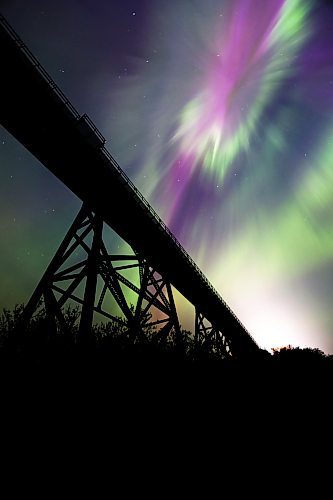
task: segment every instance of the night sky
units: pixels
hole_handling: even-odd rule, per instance
[[[1,11],[79,111],[90,116],[106,138],[108,149],[167,224],[260,345],[265,348],[286,345],[317,347],[333,354],[333,4],[326,0],[153,0],[149,1],[37,0],[0,2]],[[27,301],[80,206],[80,201],[2,128],[0,132],[0,279],[0,309]],[[189,310],[183,305],[183,325],[189,326]]]

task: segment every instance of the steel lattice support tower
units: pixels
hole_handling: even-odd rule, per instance
[[[203,314],[198,309],[196,310],[195,325],[195,335],[194,339],[197,352],[213,354],[220,358],[230,357],[232,355],[231,351],[231,347],[226,335],[221,332],[218,326],[213,324],[207,320]]]
[[[56,330],[58,326],[66,330],[63,310],[70,301],[79,305],[81,309],[79,331],[79,339],[83,341],[88,340],[92,330],[94,314],[98,313],[104,320],[115,322],[121,327],[127,329],[130,334],[138,336],[153,328],[161,341],[171,335],[177,340],[180,330],[171,284],[165,279],[139,254],[127,255],[109,254],[103,239],[103,219],[83,205],[80,211],[35,290],[24,310],[22,321],[27,324],[41,305],[44,305],[48,321]],[[114,316],[108,309],[107,300],[111,295],[124,317]],[[139,283],[135,283],[124,276],[122,271],[138,269]],[[133,291],[137,298],[134,306],[129,304],[125,294],[125,289]],[[83,250],[85,258],[73,263],[78,249]],[[98,279],[102,285],[98,291],[97,287]],[[81,287],[82,295],[77,292]]]

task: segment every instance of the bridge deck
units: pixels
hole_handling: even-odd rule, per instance
[[[104,146],[104,138],[85,114],[82,118],[59,88],[3,17],[0,15],[0,51],[1,57],[0,102],[0,123],[74,193],[92,209],[99,212],[107,223],[126,241],[145,256],[158,271],[166,276],[177,290],[182,294],[215,325],[228,336],[232,344],[232,351],[236,353],[250,352],[259,348],[248,332],[160,218],[122,170]]]

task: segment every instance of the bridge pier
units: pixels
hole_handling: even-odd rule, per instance
[[[209,353],[215,355],[220,358],[230,357],[232,355],[231,351],[231,347],[226,336],[220,330],[218,326],[208,321],[198,308],[196,308],[195,319],[195,331],[194,340],[197,352],[200,353]]]
[[[80,320],[78,330],[78,341],[85,343],[91,338],[95,314],[99,315],[101,320],[111,321],[132,335],[140,336],[145,334],[156,335],[157,340],[162,341],[172,336],[175,343],[180,336],[180,327],[171,284],[149,264],[145,258],[133,250],[133,255],[109,254],[103,238],[103,219],[83,205],[52,260],[23,311],[21,325],[22,331],[39,309],[44,306],[48,326],[53,332],[60,328],[63,332],[67,327],[63,310],[70,304],[78,305],[80,309]],[[136,281],[123,274],[127,269],[136,274]],[[130,304],[127,297],[128,291],[136,300]],[[112,303],[122,315],[112,314]],[[84,258],[79,258],[78,254],[83,252]]]

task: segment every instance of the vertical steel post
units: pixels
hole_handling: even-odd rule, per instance
[[[101,247],[103,227],[103,220],[96,214],[93,223],[93,230],[94,232],[92,246],[87,260],[86,275],[86,282],[84,296],[79,329],[79,335],[80,341],[86,341],[91,336],[95,302],[97,279],[99,271],[99,264],[101,253],[100,251]]]

